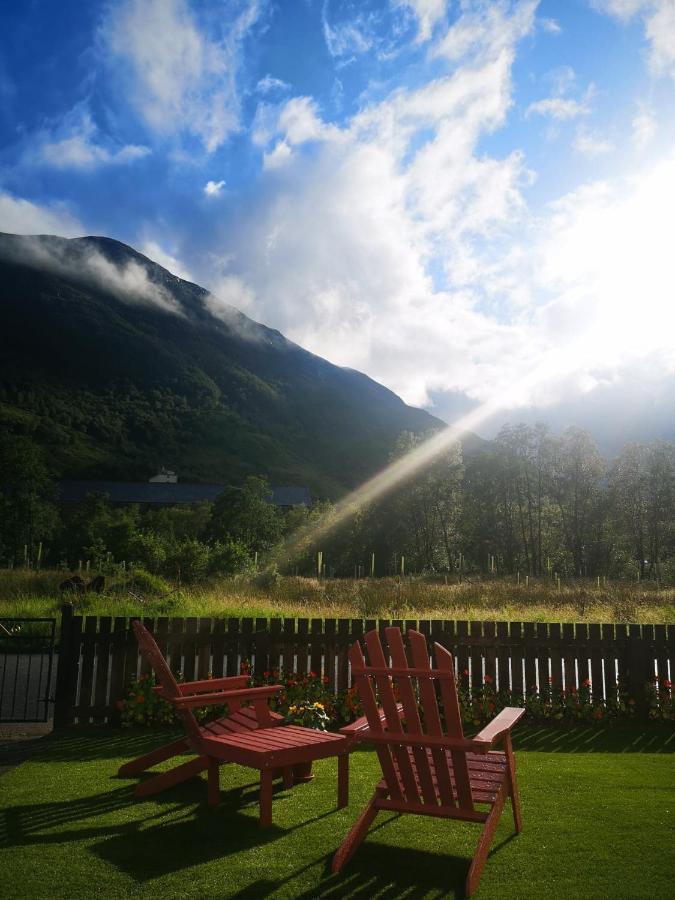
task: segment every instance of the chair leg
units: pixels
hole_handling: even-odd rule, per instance
[[[218,760],[213,758],[208,758],[208,802],[209,806],[214,807],[218,806],[220,799],[220,789],[219,776],[220,766]]]
[[[198,775],[208,768],[208,759],[204,757],[198,757],[168,771],[155,776],[147,781],[142,782],[137,785],[134,792],[137,797],[144,797],[153,795]]]
[[[122,765],[118,771],[118,775],[122,777],[130,777],[141,773],[157,764],[183,752],[188,749],[188,744],[187,739],[183,738],[158,748]]]
[[[260,776],[260,799],[259,826],[262,828],[270,827],[272,823],[272,804],[273,786],[272,771],[269,769],[262,769]]]
[[[338,790],[337,805],[338,809],[347,806],[349,801],[349,753],[345,753],[338,756]]]
[[[506,795],[506,788],[504,784],[497,795],[495,803],[486,820],[466,880],[465,894],[467,898],[471,896],[477,888],[487,857],[490,845],[505,803]]]
[[[504,744],[508,768],[509,788],[509,792],[511,799],[516,833],[522,833],[522,821],[519,790],[517,780],[515,758],[512,747],[510,735],[506,734]]]
[[[293,787],[294,783],[293,770],[293,766],[285,766],[282,771],[282,778],[284,789],[289,789]]]
[[[379,811],[376,805],[376,795],[372,798],[355,823],[338,849],[332,861],[332,872],[337,873],[347,863],[363,840]]]

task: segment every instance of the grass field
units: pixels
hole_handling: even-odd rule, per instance
[[[90,614],[204,616],[290,616],[395,618],[402,617],[525,621],[647,623],[659,624],[675,622],[675,587],[657,587],[652,583],[609,582],[599,587],[592,581],[562,583],[560,591],[552,580],[541,578],[527,586],[510,578],[445,584],[443,578],[369,579],[318,579],[291,577],[275,579],[234,577],[183,588],[168,587],[162,594],[129,590],[122,581],[110,583],[104,595],[70,596],[79,610]],[[0,616],[35,616],[57,614],[64,597],[57,589],[65,574],[61,571],[0,571]]]
[[[275,793],[273,828],[258,830],[255,772],[234,766],[222,768],[223,803],[214,811],[205,806],[206,783],[198,779],[143,803],[132,798],[133,781],[116,778],[118,764],[169,738],[165,734],[88,728],[41,740],[32,759],[0,777],[0,868],[4,898],[143,897],[294,898],[394,898],[459,897],[478,832],[477,826],[427,818],[381,815],[361,849],[339,876],[330,875],[331,856],[371,793],[379,772],[375,754],[365,749],[352,755],[350,806],[335,810],[335,760],[315,764],[315,781]],[[672,896],[674,806],[673,755],[675,733],[664,727],[615,726],[611,729],[577,727],[566,730],[517,728],[516,747],[524,820],[524,833],[514,837],[510,805],[505,808],[477,898],[664,898]]]

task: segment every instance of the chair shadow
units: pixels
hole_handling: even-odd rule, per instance
[[[259,784],[257,780],[222,792],[219,807],[211,808],[206,805],[205,782],[200,778],[195,778],[146,800],[139,800],[133,795],[134,784],[128,784],[105,793],[70,800],[9,807],[0,812],[0,849],[24,846],[43,846],[95,839],[89,850],[141,883],[165,874],[266,845],[284,835],[334,814],[333,808],[306,819],[294,826],[259,829],[257,816],[246,815],[243,811],[258,806]],[[291,800],[292,789],[286,790],[280,782],[274,785],[275,805]],[[132,814],[123,821],[105,822],[105,817],[128,809]]]
[[[470,859],[397,847],[394,854],[391,847],[366,843],[361,846],[355,856],[339,874],[331,873],[332,853],[323,859],[324,871],[322,881],[308,890],[292,893],[296,900],[339,900],[347,896],[356,900],[369,900],[374,896],[388,900],[404,897],[408,900],[420,900],[431,896],[463,898]],[[284,886],[290,889],[291,883],[308,869],[322,861],[317,859],[296,870],[283,881],[259,880],[233,895],[231,900],[252,900],[278,895]]]

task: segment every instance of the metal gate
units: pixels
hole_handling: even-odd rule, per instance
[[[56,620],[52,618],[0,618],[0,723],[19,722],[45,722],[49,719],[53,700],[52,693]]]

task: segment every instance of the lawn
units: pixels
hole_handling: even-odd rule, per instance
[[[314,782],[275,793],[273,828],[258,830],[255,772],[234,766],[222,768],[223,801],[217,811],[205,807],[206,783],[197,779],[143,803],[132,798],[133,781],[116,778],[118,764],[169,738],[164,733],[87,728],[40,740],[29,760],[0,777],[0,868],[4,898],[113,897],[217,897],[388,898],[459,897],[478,830],[476,826],[426,818],[381,815],[363,846],[339,876],[330,875],[331,856],[369,795],[378,776],[377,758],[365,748],[352,756],[350,806],[335,811],[335,760],[316,763]],[[582,726],[561,730],[519,727],[516,745],[525,832],[514,838],[509,804],[505,810],[477,896],[508,898],[651,898],[672,896],[675,731],[666,727],[625,725],[605,728]]]

